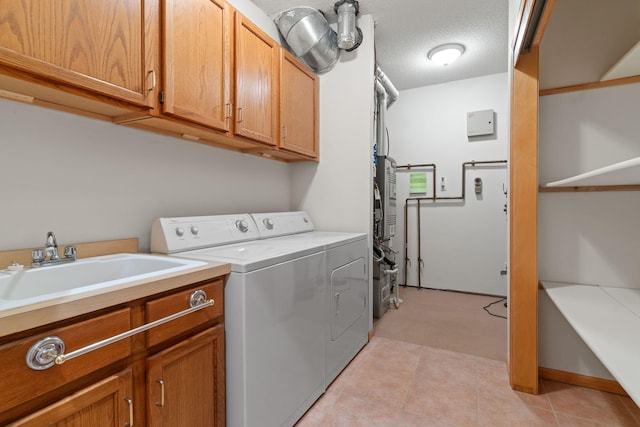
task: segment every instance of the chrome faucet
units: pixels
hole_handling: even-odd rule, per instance
[[[55,235],[52,231],[48,232],[45,245],[43,249],[36,249],[32,250],[32,267],[39,267],[49,265],[53,265],[66,262],[75,261],[76,259],[76,247],[71,245],[65,247],[64,253],[65,257],[61,259],[58,252],[58,247]]]
[[[60,259],[58,252],[58,248],[56,238],[53,232],[49,231],[47,234],[47,237],[45,247],[45,255],[49,257],[52,261]]]

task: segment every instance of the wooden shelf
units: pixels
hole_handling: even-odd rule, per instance
[[[640,333],[640,289],[630,288],[621,288],[543,281],[542,285],[550,298],[582,339],[634,401],[640,405]]]
[[[600,168],[568,178],[548,183],[539,188],[539,192],[580,191],[629,191],[640,190],[640,157],[637,157]]]

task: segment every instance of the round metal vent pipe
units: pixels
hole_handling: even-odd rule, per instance
[[[338,46],[336,33],[329,25],[323,14],[319,11],[310,7],[301,6],[285,10],[277,14],[274,19],[279,31],[292,52],[306,64],[310,69],[319,74],[329,71],[335,65],[339,58],[340,50]]]
[[[377,98],[376,107],[377,111],[376,124],[376,142],[378,155],[383,156],[388,155],[388,148],[386,136],[386,112],[388,101],[388,95],[383,85],[377,80],[375,81]]]
[[[387,95],[386,106],[388,108],[396,101],[399,96],[399,92],[398,91],[393,84],[380,68],[377,64],[376,67],[376,78],[378,82],[382,85],[385,90]]]
[[[359,3],[355,0],[340,0],[334,4],[334,10],[338,17],[337,27],[338,29],[337,34],[337,42],[340,49],[351,51],[357,48],[362,42],[363,38],[362,31],[356,25],[356,17],[359,12]]]

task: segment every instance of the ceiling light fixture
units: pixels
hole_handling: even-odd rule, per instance
[[[453,62],[459,58],[464,52],[466,48],[461,44],[455,43],[451,43],[438,46],[429,51],[428,56],[427,54],[428,59],[439,65],[447,65]]]

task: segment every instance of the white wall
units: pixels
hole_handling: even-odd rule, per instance
[[[388,112],[388,127],[390,138],[390,155],[399,165],[433,163],[437,165],[437,196],[454,197],[461,195],[462,175],[461,163],[474,160],[507,160],[509,112],[507,107],[509,94],[507,73],[493,75],[403,91]],[[496,295],[507,295],[507,278],[499,273],[507,260],[506,244],[507,220],[504,209],[506,198],[502,190],[508,187],[507,167],[503,165],[488,167],[469,167],[466,173],[466,200],[447,202],[421,202],[421,257],[424,261],[420,286]],[[467,137],[467,112],[493,108],[496,119],[496,131],[493,137]],[[399,267],[403,270],[403,234],[404,226],[403,209],[405,200],[409,195],[409,172],[401,172],[397,174],[398,192],[398,224],[393,246],[402,252],[395,258],[400,261]],[[418,285],[417,226],[417,208],[414,201],[409,208],[409,257],[411,261],[406,283],[412,286]],[[483,182],[483,194],[479,197],[474,194],[473,180],[479,176]],[[427,172],[427,197],[431,196],[432,174]],[[445,177],[446,191],[440,191],[440,178]],[[404,283],[404,272],[400,271],[399,282]]]
[[[640,288],[640,264],[637,257],[640,252],[640,233],[637,222],[640,205],[640,192],[540,193],[538,203],[538,237],[539,279],[545,280],[587,284],[599,284],[621,287]],[[638,136],[640,132],[637,103],[640,98],[640,84],[635,84],[540,97],[539,176],[540,184],[571,176],[640,155]],[[542,366],[594,376],[610,378],[598,360],[593,361],[592,355],[580,341],[576,343],[570,336],[573,332],[562,316],[554,316],[555,307],[551,301],[541,296],[539,308],[539,361]],[[566,353],[575,355],[576,360],[572,363],[561,356]]]
[[[60,243],[94,241],[138,236],[141,251],[149,251],[150,225],[156,217],[219,214],[252,211],[290,210],[290,178],[287,164],[174,138],[122,127],[106,122],[0,99],[0,127],[2,134],[0,141],[0,192],[2,196],[0,230],[0,250],[43,246],[47,231],[54,230]]]

